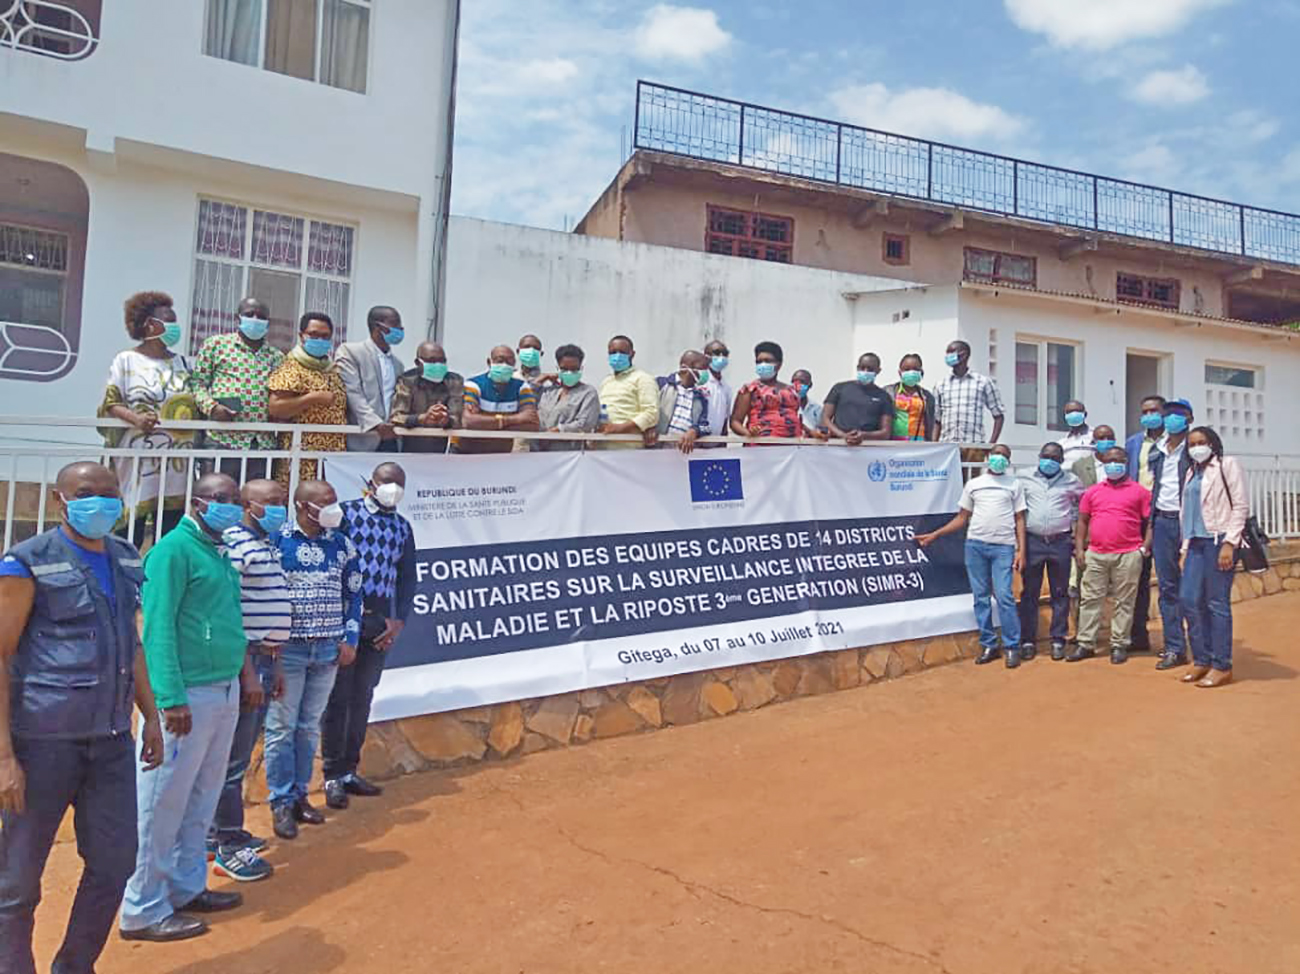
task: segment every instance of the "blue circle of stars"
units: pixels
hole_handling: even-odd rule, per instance
[[[701,478],[701,482],[705,492],[714,498],[726,496],[732,487],[730,473],[726,467],[720,464],[713,463],[705,468]]]

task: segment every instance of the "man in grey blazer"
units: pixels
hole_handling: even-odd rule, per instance
[[[1095,452],[1079,459],[1072,466],[1072,471],[1080,480],[1086,489],[1100,482],[1104,482],[1106,478],[1099,458],[1105,450],[1116,445],[1114,429],[1107,425],[1100,425],[1093,429]]]
[[[400,314],[390,306],[374,306],[367,315],[369,338],[362,341],[345,343],[339,346],[335,360],[346,390],[348,423],[360,426],[365,432],[347,436],[347,450],[357,452],[398,452],[398,444],[393,425],[388,421],[397,380],[406,367],[392,353],[392,348],[400,343],[404,337]]]

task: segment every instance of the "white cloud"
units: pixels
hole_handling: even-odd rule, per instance
[[[526,83],[552,85],[561,84],[578,75],[580,69],[571,59],[558,58],[542,59],[525,62],[519,66],[517,73],[520,80]]]
[[[716,12],[709,9],[658,4],[647,11],[635,33],[634,43],[637,54],[647,60],[699,61],[706,56],[726,48],[732,42],[732,36],[720,26]]]
[[[1211,92],[1208,83],[1202,72],[1190,63],[1181,68],[1151,71],[1140,80],[1129,94],[1134,100],[1155,105],[1188,105],[1205,98]]]
[[[1028,126],[1025,120],[994,105],[976,102],[960,93],[944,88],[915,88],[892,91],[880,82],[843,88],[830,95],[837,117],[868,127],[908,135],[945,140],[990,143],[1005,143],[1020,136]]]
[[[1179,156],[1168,146],[1156,140],[1121,160],[1121,167],[1124,176],[1137,181],[1162,185],[1170,185],[1179,182],[1184,172],[1179,160]]]
[[[1004,0],[1007,13],[1021,29],[1046,36],[1051,43],[1060,47],[1105,50],[1132,40],[1164,36],[1181,28],[1196,15],[1233,0]]]

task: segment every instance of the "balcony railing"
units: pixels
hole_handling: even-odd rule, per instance
[[[17,50],[70,61],[83,59],[93,53],[98,42],[97,33],[100,8],[100,0],[0,0],[0,49],[7,47]]]
[[[1300,216],[1222,201],[778,110],[638,80],[634,134],[635,147],[1045,223],[1168,243],[1213,252],[1300,265]]]

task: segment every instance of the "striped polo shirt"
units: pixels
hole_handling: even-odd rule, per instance
[[[502,386],[492,381],[488,372],[464,380],[464,401],[466,405],[476,407],[480,412],[488,414],[513,414],[527,407],[536,405],[536,394],[529,383],[519,378],[513,378]]]
[[[239,573],[241,580],[241,600],[244,630],[248,641],[279,645],[289,640],[292,617],[292,606],[278,547],[272,545],[265,535],[260,535],[241,522],[223,532],[223,552]]]

